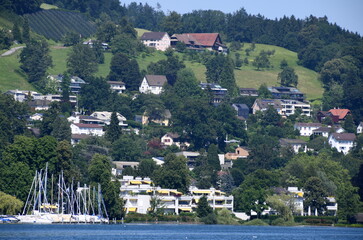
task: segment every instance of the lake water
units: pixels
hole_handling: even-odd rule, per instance
[[[166,239],[177,240],[195,240],[199,239],[208,240],[238,240],[243,239],[262,240],[317,240],[321,239],[328,240],[363,240],[363,228],[322,227],[312,227],[308,226],[298,227],[283,227],[261,226],[235,226],[213,225],[188,225],[142,224],[108,225],[60,225],[37,225],[15,224],[0,224],[0,239],[35,239],[39,240],[46,239],[103,239],[148,240],[162,240]]]

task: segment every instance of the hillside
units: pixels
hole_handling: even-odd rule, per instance
[[[270,85],[278,85],[277,76],[281,70],[279,66],[282,59],[286,59],[289,65],[294,68],[299,77],[299,82],[298,87],[301,91],[306,93],[308,99],[313,100],[321,97],[323,92],[321,85],[318,79],[318,73],[298,65],[297,64],[297,53],[279,47],[268,45],[256,44],[256,48],[248,57],[250,64],[235,70],[235,76],[238,87],[252,87],[257,88],[263,83]],[[0,90],[4,91],[13,88],[17,88],[21,89],[27,86],[24,76],[17,71],[19,65],[18,60],[15,55],[3,58],[0,58],[0,63],[8,67],[4,73],[5,69],[1,70],[0,75]],[[54,67],[47,71],[51,74],[58,74],[66,71],[66,62],[67,54],[70,48],[56,47],[51,47],[51,54],[53,61]],[[261,50],[275,50],[275,54],[271,56],[270,61],[274,68],[267,70],[257,71],[252,65],[253,58],[258,55]],[[140,70],[146,70],[148,65],[152,62],[156,62],[162,59],[166,59],[166,56],[161,52],[156,52],[149,54],[142,54],[137,59],[140,66]],[[192,69],[199,81],[205,82],[205,66],[197,62],[185,61],[186,66]],[[111,53],[105,53],[105,63],[100,65],[96,75],[106,77],[109,72],[109,65],[112,57]],[[244,48],[239,51],[243,60],[246,56],[244,49],[251,47],[249,44],[244,44]],[[177,54],[183,59],[183,54]],[[234,53],[231,53],[231,57],[234,57]]]
[[[69,32],[74,32],[79,33],[83,37],[87,37],[91,35],[96,32],[96,27],[82,15],[79,13],[59,10],[53,9],[48,10],[43,10],[32,14],[28,14],[25,16],[29,19],[29,23],[31,30],[41,35],[44,35],[47,39],[51,39],[57,41],[61,40],[64,35]]]

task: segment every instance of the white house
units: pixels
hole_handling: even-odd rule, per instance
[[[169,35],[165,32],[145,32],[141,37],[141,42],[142,40],[143,44],[149,47],[155,48],[156,50],[165,51],[171,46],[171,40]]]
[[[294,130],[298,130],[300,132],[300,136],[310,136],[314,133],[312,132],[317,129],[323,125],[320,123],[295,123],[294,128]]]
[[[179,134],[175,133],[168,132],[163,136],[161,138],[161,144],[165,146],[170,146],[174,145],[180,148],[183,147],[188,147],[191,145],[187,142],[182,143],[179,138],[180,138]]]
[[[301,110],[301,114],[306,116],[310,116],[311,114],[310,104],[296,100],[280,99],[281,104],[282,108],[281,111],[281,115],[285,116],[289,116],[294,114],[296,110],[300,109]]]
[[[139,88],[140,93],[150,94],[148,93],[156,94],[160,94],[163,90],[163,85],[167,83],[167,79],[165,75],[145,75]]]
[[[360,123],[357,128],[357,134],[359,134],[363,133],[363,122],[360,122]]]
[[[342,127],[338,126],[329,126],[327,127],[320,127],[314,130],[313,129],[313,134],[316,135],[322,136],[328,138],[331,133],[343,133],[345,131]]]
[[[353,148],[355,139],[356,137],[354,133],[332,133],[329,137],[328,141],[330,146],[333,148],[335,148],[340,152],[344,153],[345,155]]]
[[[293,149],[294,153],[298,153],[301,148],[303,152],[306,152],[307,150],[307,143],[305,141],[298,139],[291,139],[283,138],[279,140],[281,146],[284,147],[291,147]]]
[[[72,123],[70,127],[71,127],[71,130],[72,134],[83,134],[97,136],[103,136],[104,134],[103,127],[97,124],[90,124],[76,123]]]
[[[125,83],[120,81],[107,81],[107,82],[110,86],[111,91],[115,92],[119,94],[125,93],[123,92],[126,90]]]

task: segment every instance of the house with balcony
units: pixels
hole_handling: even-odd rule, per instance
[[[103,136],[104,134],[103,126],[97,124],[93,124],[75,123],[71,123],[71,133],[74,134],[82,134],[94,136]]]
[[[126,89],[125,84],[124,82],[118,81],[107,81],[107,82],[110,86],[111,91],[120,94],[124,93]]]
[[[227,208],[229,210],[233,211],[233,196],[228,196],[223,192],[214,188],[206,189],[199,189],[195,187],[190,187],[188,194],[184,194],[176,189],[164,189],[153,185],[153,181],[149,178],[144,178],[129,176],[123,176],[123,178],[119,180],[121,182],[120,193],[125,202],[125,207],[126,213],[135,212],[145,214],[150,210],[151,206],[150,202],[154,199],[158,199],[159,203],[156,207],[162,209],[164,213],[177,214],[184,212],[193,212],[196,210],[199,200],[202,196],[206,196],[209,204],[214,210],[217,209]]]
[[[190,145],[190,143],[181,141],[180,136],[178,133],[167,132],[164,136],[161,137],[161,144],[166,147],[174,145],[178,147],[179,148],[185,149],[189,147]]]
[[[286,99],[280,99],[281,105],[281,115],[284,116],[289,116],[295,114],[295,113],[298,109],[301,110],[301,115],[310,116],[311,114],[311,108],[310,104],[296,100]]]
[[[185,33],[183,34],[175,34],[171,36],[171,47],[175,48],[179,42],[184,44],[186,47],[188,49],[201,52],[206,50],[219,52],[221,53],[225,53],[229,52],[227,46],[222,43],[222,41],[221,36],[217,33]]]
[[[228,91],[226,88],[222,88],[219,84],[211,83],[200,83],[200,86],[202,89],[203,90],[211,92],[213,96],[213,98],[211,101],[211,103],[215,106],[217,106],[222,103],[222,102],[228,93]]]
[[[300,139],[292,139],[282,138],[279,140],[281,147],[290,148],[297,154],[300,151],[306,152],[307,150],[307,143],[304,141]]]
[[[268,87],[268,89],[271,93],[272,97],[275,99],[288,99],[300,101],[302,102],[305,101],[305,94],[301,92],[297,89],[292,87],[282,87],[284,86],[279,87],[275,87],[271,86],[273,87]]]

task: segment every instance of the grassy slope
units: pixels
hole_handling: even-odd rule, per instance
[[[241,59],[248,57],[249,61],[250,62],[248,66],[244,66],[239,70],[235,71],[236,82],[239,87],[252,87],[257,88],[262,84],[260,83],[265,83],[269,86],[275,86],[279,85],[277,78],[278,73],[281,72],[280,65],[281,60],[286,59],[289,66],[294,68],[296,73],[298,76],[298,89],[307,94],[308,99],[314,99],[322,97],[323,90],[320,82],[318,79],[318,73],[298,65],[297,64],[297,53],[288,50],[280,47],[268,45],[260,44],[256,44],[256,47],[254,51],[249,54],[251,55],[247,57],[244,50],[250,47],[250,44],[245,44],[243,49],[239,52],[241,55]],[[273,67],[273,68],[268,70],[258,71],[252,66],[253,59],[259,54],[261,50],[275,50],[275,54],[271,56],[270,61]]]
[[[277,76],[280,71],[279,65],[282,59],[287,59],[289,66],[294,68],[299,77],[299,82],[298,87],[302,92],[306,92],[309,100],[320,98],[323,91],[320,83],[318,79],[318,73],[297,65],[297,54],[288,50],[274,46],[260,44],[256,44],[255,52],[251,52],[249,58],[250,64],[234,71],[238,87],[252,87],[257,88],[263,83],[274,86],[278,85]],[[25,77],[18,71],[19,67],[18,59],[14,55],[0,59],[0,66],[7,66],[0,69],[0,89],[2,91],[16,88],[21,89],[33,89],[25,80]],[[51,51],[54,67],[47,70],[51,74],[58,74],[66,71],[66,63],[67,53],[71,50],[68,48],[51,47]],[[254,57],[258,55],[261,50],[275,50],[275,54],[270,59],[273,68],[268,70],[256,71],[252,64]],[[146,70],[148,65],[152,62],[156,62],[162,59],[166,59],[166,56],[161,52],[156,51],[150,54],[143,54],[137,58],[141,70]],[[187,67],[192,69],[199,81],[205,82],[205,67],[200,63],[185,61]],[[105,63],[99,66],[96,76],[106,77],[109,72],[109,67],[112,55],[108,51],[105,55]],[[246,57],[244,49],[248,48],[250,44],[246,44],[240,52],[242,60]],[[234,52],[230,55],[234,58]],[[178,55],[182,58],[182,54]]]
[[[42,3],[40,7],[41,8],[45,10],[54,9],[58,9],[58,7],[54,5],[43,3]]]

